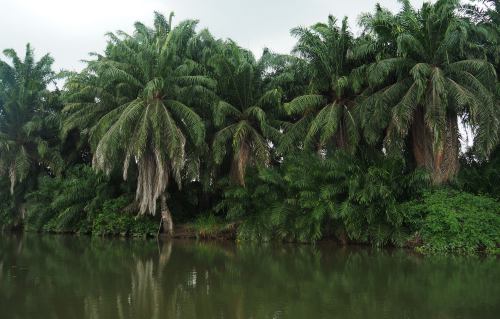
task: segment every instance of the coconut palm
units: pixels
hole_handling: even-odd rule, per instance
[[[10,180],[10,191],[13,195],[16,183],[24,181],[33,170],[44,169],[55,171],[60,164],[60,158],[57,150],[53,147],[57,139],[58,120],[53,95],[58,93],[49,92],[46,87],[55,79],[55,73],[51,70],[53,59],[48,55],[44,55],[40,60],[36,61],[31,46],[27,44],[24,59],[20,59],[17,53],[12,49],[7,49],[2,52],[11,62],[0,60],[0,176],[7,176]]]
[[[229,148],[230,150],[231,163],[230,174],[233,180],[241,185],[245,185],[245,172],[248,164],[265,165],[269,162],[271,144],[269,139],[277,139],[278,133],[271,125],[271,121],[265,113],[280,105],[280,93],[279,89],[264,90],[263,75],[265,68],[250,52],[242,49],[231,41],[220,46],[219,52],[213,57],[212,61],[217,77],[218,85],[217,90],[220,100],[214,107],[214,124],[220,128],[214,136],[213,149],[215,162],[220,165],[226,157]]]
[[[66,128],[77,127],[83,128],[97,120],[88,131],[93,150],[93,166],[97,169],[110,173],[117,164],[121,163],[123,178],[127,179],[130,162],[135,163],[138,171],[136,194],[140,214],[155,214],[157,201],[160,198],[163,225],[166,232],[171,233],[173,229],[171,214],[167,206],[167,196],[166,191],[170,178],[174,179],[180,188],[182,170],[187,160],[185,156],[187,147],[195,147],[202,144],[205,134],[203,121],[188,105],[192,99],[214,87],[214,81],[197,73],[197,63],[184,57],[188,43],[195,33],[196,21],[185,21],[172,28],[172,15],[168,20],[162,15],[156,12],[153,29],[141,23],[135,23],[135,32],[132,36],[123,32],[109,33],[109,42],[104,55],[98,55],[97,59],[89,62],[86,70],[81,74],[71,79],[68,88],[73,92],[68,97]]]
[[[356,80],[350,75],[355,63],[350,58],[353,43],[353,37],[348,28],[347,19],[343,20],[341,26],[337,26],[337,21],[333,16],[329,16],[327,23],[318,23],[309,28],[296,28],[292,30],[292,35],[298,37],[298,43],[294,49],[294,53],[305,59],[309,64],[311,75],[310,85],[308,94],[297,97],[285,105],[287,112],[293,115],[299,115],[300,119],[290,128],[284,138],[281,147],[285,150],[297,140],[303,140],[305,145],[316,143],[317,148],[320,149],[327,144],[332,144],[336,148],[344,149],[354,145],[357,139],[357,133],[353,112],[356,87]]]
[[[372,127],[373,114],[387,114],[377,119],[385,119],[386,123],[378,123],[378,127],[385,127],[385,146],[388,151],[395,150],[400,152],[408,138],[416,165],[431,171],[434,184],[440,184],[446,182],[458,172],[459,139],[458,118],[474,132],[474,142],[481,155],[487,155],[497,143],[498,137],[499,118],[496,104],[492,93],[495,88],[496,74],[493,66],[486,59],[474,58],[475,53],[479,51],[477,45],[468,38],[469,25],[455,14],[460,1],[454,0],[439,0],[435,4],[425,3],[420,10],[416,10],[405,0],[401,12],[394,16],[387,11],[379,9],[372,15],[364,16],[362,22],[377,44],[371,46],[372,49],[381,49],[385,52],[372,52],[375,62],[367,67],[367,74],[370,85],[368,97],[360,107],[365,129]],[[365,53],[371,52],[365,45],[363,49]]]

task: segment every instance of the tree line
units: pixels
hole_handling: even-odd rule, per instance
[[[174,25],[173,12],[168,16],[155,12],[152,27],[136,21],[132,34],[121,31],[107,34],[108,42],[103,53],[92,53],[82,72],[54,72],[50,54],[36,60],[28,43],[23,60],[13,49],[4,50],[5,59],[0,61],[0,130],[1,220],[4,227],[20,227],[33,230],[108,233],[154,233],[154,217],[135,218],[131,216],[160,215],[164,233],[173,234],[174,220],[192,223],[201,234],[236,226],[239,238],[313,241],[332,236],[339,240],[404,245],[414,240],[421,246],[435,239],[434,249],[451,249],[448,235],[456,239],[466,226],[488,222],[488,234],[471,244],[471,249],[498,248],[500,223],[498,199],[499,85],[499,3],[493,0],[467,4],[454,0],[439,0],[414,9],[408,0],[400,0],[401,8],[396,14],[378,5],[373,12],[360,15],[360,35],[354,36],[346,18],[341,21],[332,16],[309,27],[296,27],[290,33],[298,40],[291,54],[277,54],[265,49],[259,59],[232,40],[217,39],[207,30],[197,31],[197,20],[187,20]],[[50,84],[63,77],[65,86],[52,90]],[[458,249],[469,249],[465,239],[457,241]],[[458,231],[444,235],[450,228]]]

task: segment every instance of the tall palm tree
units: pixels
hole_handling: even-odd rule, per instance
[[[278,132],[271,126],[271,122],[266,113],[279,105],[281,93],[278,89],[265,90],[263,83],[263,75],[265,68],[250,52],[242,49],[232,42],[221,44],[219,51],[212,59],[218,85],[216,90],[221,99],[214,108],[214,124],[220,128],[214,136],[213,147],[215,162],[220,165],[226,157],[227,151],[231,150],[231,162],[230,175],[235,182],[243,186],[245,185],[245,172],[248,164],[266,165],[269,161],[271,144],[269,139],[277,140]]]
[[[387,114],[378,118],[386,121],[378,127],[385,127],[385,146],[387,150],[401,150],[409,136],[409,143],[417,166],[424,167],[432,173],[432,179],[435,184],[445,183],[458,172],[459,138],[458,118],[474,132],[474,143],[482,155],[488,154],[498,141],[499,116],[493,93],[496,81],[496,74],[493,66],[483,58],[474,58],[478,48],[469,38],[469,25],[455,14],[459,0],[438,0],[435,4],[425,3],[420,10],[415,10],[408,1],[404,0],[402,10],[396,16],[380,8],[374,14],[363,17],[362,22],[374,40],[374,44],[361,48],[366,55],[371,55],[376,61],[367,67],[367,75],[370,85],[368,97],[360,106],[360,114],[364,115],[364,127],[374,127],[370,123],[373,114]],[[384,50],[376,52],[372,50]]]
[[[260,61],[265,69],[264,80],[264,86],[268,89],[276,88],[282,91],[282,102],[291,102],[295,97],[304,95],[308,92],[310,80],[310,69],[307,61],[299,56],[290,54],[286,54],[272,53],[269,49],[265,48]],[[275,111],[284,116],[287,115],[283,108],[279,108]]]
[[[186,148],[199,146],[203,142],[205,134],[203,121],[188,105],[193,98],[215,87],[214,81],[204,76],[198,75],[198,67],[195,62],[186,58],[185,51],[195,32],[196,21],[185,21],[172,28],[172,13],[168,20],[161,14],[155,13],[154,28],[150,28],[139,22],[135,24],[135,32],[132,36],[122,32],[108,34],[110,39],[105,54],[90,62],[84,72],[71,78],[67,88],[73,92],[68,97],[66,128],[79,127],[87,130],[93,147],[93,166],[108,173],[120,162],[126,180],[131,161],[136,164],[138,172],[136,195],[140,214],[156,214],[157,200],[160,199],[162,220],[165,232],[172,233],[173,229],[172,217],[167,205],[167,197],[166,190],[171,177],[181,186],[182,170],[186,162]]]
[[[462,4],[462,11],[465,17],[469,18],[474,27],[477,27],[473,29],[477,32],[477,36],[485,48],[486,53],[490,61],[496,65],[498,71],[500,64],[500,2],[496,0],[476,0],[471,3]],[[476,2],[481,2],[480,5],[473,4]]]
[[[321,149],[327,144],[333,144],[334,148],[345,149],[354,145],[357,139],[357,131],[353,111],[357,83],[355,78],[351,76],[351,72],[355,65],[350,57],[354,39],[348,28],[347,19],[343,20],[341,26],[337,26],[337,21],[333,16],[329,16],[327,23],[318,23],[309,28],[294,28],[291,33],[298,38],[298,42],[293,51],[308,62],[311,74],[311,80],[308,94],[297,97],[285,105],[287,112],[293,115],[300,115],[299,119],[288,131],[283,140],[282,148],[286,149],[297,140],[302,139],[306,145],[316,143],[317,148]]]
[[[483,50],[486,57],[495,67],[496,73],[500,72],[500,1],[494,0],[475,0],[472,4],[468,3],[462,5],[462,13],[469,20],[472,27],[473,33],[472,37],[475,37],[474,41],[479,43],[479,47]],[[500,108],[500,83],[497,82],[496,89],[496,99],[499,110]],[[474,4],[476,2],[482,2],[478,5]]]
[[[201,188],[200,196],[198,205],[201,210],[210,206],[210,198],[213,191],[214,191],[213,184],[215,180],[216,168],[211,150],[210,144],[217,130],[213,122],[213,106],[218,99],[215,92],[205,90],[203,94],[199,94],[199,99],[193,103],[193,108],[202,119],[205,127],[205,140],[202,146],[194,149],[195,153],[188,155],[197,160],[187,162],[192,165],[186,169],[195,173],[191,179],[194,183],[198,183]],[[206,28],[197,33],[190,42],[187,51],[188,58],[194,61],[199,65],[201,73],[211,78],[215,77],[215,72],[211,60],[222,41],[213,37]]]
[[[2,52],[11,62],[0,60],[0,176],[7,176],[10,180],[10,191],[13,195],[16,183],[24,181],[32,171],[40,169],[56,170],[61,163],[57,148],[53,147],[57,141],[58,120],[56,106],[52,95],[57,93],[48,92],[47,87],[55,78],[55,74],[52,70],[53,59],[47,54],[36,62],[32,48],[27,43],[25,56],[22,61],[13,49],[7,49]]]

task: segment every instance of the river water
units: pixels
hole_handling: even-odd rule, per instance
[[[380,250],[365,248],[343,248],[325,244],[315,246],[244,244],[186,241],[127,240],[31,234],[4,235],[0,236],[0,318],[10,319],[23,318],[35,319],[122,318],[210,319],[311,318],[500,318],[500,258],[460,257],[455,256],[425,257],[402,250]]]

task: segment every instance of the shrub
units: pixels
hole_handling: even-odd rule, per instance
[[[425,193],[422,199],[410,202],[402,205],[408,213],[421,218],[420,234],[423,243],[417,250],[427,253],[445,253],[450,252],[471,254],[479,251],[494,252],[500,246],[500,203],[489,197],[448,189],[441,189]]]
[[[89,232],[91,223],[93,209],[100,206],[107,199],[112,197],[113,192],[112,187],[107,178],[100,174],[96,174],[90,167],[83,165],[78,165],[69,170],[64,176],[58,177],[43,176],[39,178],[37,190],[27,193],[26,197],[26,214],[24,222],[26,230],[31,231],[66,232]]]
[[[64,177],[56,177],[44,176],[39,178],[37,189],[26,194],[26,207],[25,228],[28,231],[68,232],[92,233],[99,235],[156,236],[158,225],[152,218],[146,217],[135,218],[132,214],[122,210],[133,201],[129,196],[116,196],[120,191],[117,185],[101,174],[95,173],[89,166],[80,165],[69,170]]]
[[[207,215],[203,215],[197,218],[192,225],[198,237],[211,237],[216,235],[223,227],[224,222],[212,214]]]
[[[235,223],[229,223],[223,219],[213,214],[204,214],[196,218],[194,222],[187,225],[188,235],[193,231],[197,238],[212,239],[235,239],[236,227]]]
[[[229,219],[242,221],[237,234],[240,240],[269,240],[273,238],[290,241],[313,242],[330,235],[345,240],[370,243],[380,246],[389,243],[401,246],[413,231],[413,221],[398,209],[398,203],[418,196],[419,190],[424,189],[427,183],[426,175],[420,172],[407,172],[404,163],[400,160],[379,156],[370,159],[355,157],[338,151],[330,158],[324,159],[314,155],[305,155],[295,156],[288,159],[279,167],[260,170],[258,174],[248,178],[246,187],[226,186],[223,199],[216,208],[217,212],[224,211]]]
[[[158,222],[149,216],[139,216],[135,217],[123,209],[133,201],[124,195],[115,199],[108,200],[104,202],[101,212],[97,214],[92,224],[92,234],[98,236],[127,236],[138,237],[155,236],[158,230]]]
[[[485,194],[500,200],[500,147],[498,147],[495,152],[492,153],[488,161],[478,161],[472,155],[468,154],[462,158],[462,166],[457,180],[459,188],[465,191],[476,194]]]

